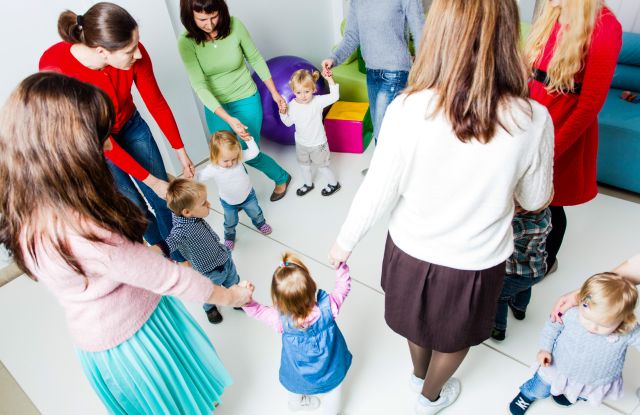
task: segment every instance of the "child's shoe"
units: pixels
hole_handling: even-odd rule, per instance
[[[518,320],[524,320],[526,316],[526,311],[522,311],[517,309],[514,307],[509,303],[508,305],[512,312],[515,319]]]
[[[417,393],[421,393],[423,388],[424,381],[425,380],[418,377],[413,373],[411,373],[410,378],[410,386],[413,391]]]
[[[229,240],[225,239],[224,244],[229,250],[233,250],[235,245],[235,242],[233,240]]]
[[[498,341],[502,341],[505,339],[506,335],[506,330],[501,330],[494,327],[492,330],[491,334],[491,338]]]
[[[296,190],[297,197],[298,196],[303,196],[305,195],[315,188],[314,184],[311,184],[311,186],[304,184],[304,185]]]
[[[563,394],[559,395],[552,395],[552,399],[558,404],[562,406],[569,406],[573,405],[573,403],[567,399],[567,397]]]
[[[511,401],[509,408],[512,415],[523,415],[528,410],[530,406],[534,401],[530,400],[521,393],[520,393]]]
[[[299,395],[291,398],[288,403],[289,410],[294,411],[312,411],[316,409],[320,406],[320,401],[318,397],[309,395]]]
[[[450,378],[445,384],[440,392],[440,396],[436,401],[432,402],[422,395],[419,395],[415,407],[416,414],[421,415],[432,415],[437,413],[454,403],[460,394],[461,384],[459,380],[455,378]]]
[[[218,324],[222,322],[223,321],[223,317],[216,306],[214,304],[213,308],[206,312],[209,322],[213,324]]]
[[[264,224],[258,228],[259,232],[264,235],[268,235],[272,233],[272,228],[266,223]]]
[[[329,196],[340,190],[341,186],[339,182],[336,182],[336,185],[327,184],[327,187],[323,189],[322,190],[321,192],[322,196]]]

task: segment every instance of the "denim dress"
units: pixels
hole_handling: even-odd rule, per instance
[[[311,395],[329,392],[338,386],[344,378],[352,362],[352,356],[347,347],[345,340],[332,315],[329,296],[325,291],[319,290],[317,297],[317,304],[321,312],[321,317],[309,327],[305,329],[296,328],[290,316],[281,315],[281,319],[283,328],[281,362],[279,377],[281,383],[288,391],[298,394]]]

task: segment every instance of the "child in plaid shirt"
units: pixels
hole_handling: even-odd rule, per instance
[[[531,287],[543,279],[547,270],[546,257],[547,259],[546,241],[551,229],[551,213],[548,207],[540,211],[517,213],[512,221],[514,237],[514,252],[506,262],[506,274],[502,291],[498,301],[494,327],[491,335],[493,339],[501,341],[505,339],[508,308],[512,310],[514,317],[518,320],[524,320],[526,313],[526,309],[530,301],[532,291]]]

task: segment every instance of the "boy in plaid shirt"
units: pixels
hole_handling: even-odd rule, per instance
[[[546,241],[551,229],[551,213],[548,207],[539,211],[533,212],[520,212],[515,215],[512,224],[514,236],[514,252],[506,262],[506,274],[502,291],[498,301],[494,327],[491,334],[492,339],[501,341],[505,339],[508,308],[512,310],[514,317],[518,320],[523,320],[526,314],[526,310],[531,298],[531,287],[543,279],[547,270],[546,257],[547,259]]]

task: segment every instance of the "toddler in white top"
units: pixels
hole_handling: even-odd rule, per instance
[[[222,130],[213,134],[210,141],[210,163],[198,174],[197,179],[201,182],[211,178],[215,179],[218,189],[220,200],[224,213],[224,244],[231,249],[234,249],[236,234],[235,229],[238,223],[238,214],[240,210],[244,210],[251,220],[253,224],[262,234],[267,235],[272,232],[272,228],[266,223],[248,174],[241,158],[247,161],[256,157],[260,150],[252,137],[246,138],[247,149],[243,151],[234,133],[230,131]]]
[[[330,93],[325,95],[313,95],[316,91],[316,82],[320,76],[318,71],[311,72],[305,69],[300,69],[293,73],[289,85],[296,98],[290,102],[288,108],[279,114],[281,119],[286,126],[295,125],[296,156],[301,168],[305,184],[295,192],[299,196],[303,196],[314,189],[312,174],[312,168],[316,166],[318,170],[327,180],[327,186],[320,192],[324,196],[329,196],[339,190],[341,186],[329,168],[330,154],[326,135],[322,121],[323,109],[337,101],[339,97],[339,85],[335,83],[332,76],[323,76],[329,83]]]

